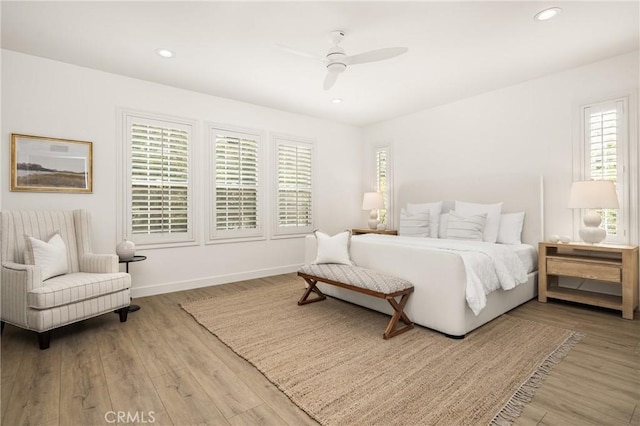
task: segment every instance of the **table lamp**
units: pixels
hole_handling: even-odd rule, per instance
[[[384,200],[382,194],[378,192],[368,192],[364,194],[362,206],[362,210],[370,210],[370,218],[368,222],[369,229],[376,229],[379,222],[378,217],[378,209],[384,209]]]
[[[569,202],[569,208],[588,209],[583,219],[584,225],[579,232],[581,238],[585,243],[596,244],[602,242],[607,236],[606,230],[599,227],[602,221],[600,216],[594,209],[615,209],[619,208],[619,204],[614,183],[607,180],[593,180],[585,181],[573,182]]]

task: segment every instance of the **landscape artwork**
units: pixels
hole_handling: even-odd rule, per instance
[[[11,191],[59,192],[92,193],[92,142],[52,138],[47,137],[11,134]]]

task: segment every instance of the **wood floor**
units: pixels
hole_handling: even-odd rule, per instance
[[[273,284],[293,275],[283,275],[274,277],[136,299],[142,310],[130,314],[127,323],[119,323],[117,314],[98,317],[54,331],[50,349],[41,352],[34,334],[7,324],[1,342],[1,417],[3,425],[94,425],[131,423],[165,425],[213,424],[218,425],[306,425],[317,424],[294,405],[256,370],[199,325],[178,306],[182,301],[220,295]],[[624,320],[615,312],[555,302],[544,304],[532,300],[509,314],[514,316],[583,332],[585,336],[553,371],[516,423],[523,425],[640,425],[640,319]]]

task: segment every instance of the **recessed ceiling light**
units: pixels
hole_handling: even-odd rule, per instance
[[[552,7],[543,10],[539,12],[534,16],[534,20],[541,21],[545,21],[550,19],[554,17],[559,14],[562,10],[561,8],[557,7]]]
[[[170,58],[174,56],[174,53],[171,51],[167,49],[161,48],[157,49],[156,48],[156,53],[160,56],[164,58]]]
[[[335,98],[330,101],[334,104],[339,104],[343,102],[343,99],[339,98]]]

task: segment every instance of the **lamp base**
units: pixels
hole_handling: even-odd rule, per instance
[[[586,243],[593,244],[597,244],[605,240],[607,235],[606,230],[598,227],[602,221],[601,217],[595,211],[591,210],[584,216],[583,222],[585,226],[578,232],[582,240]]]
[[[585,227],[579,230],[579,234],[581,238],[585,243],[594,244],[598,244],[606,239],[606,232],[604,229],[596,227]]]
[[[370,218],[368,222],[368,225],[370,229],[377,229],[377,227],[379,223],[377,211],[376,209],[372,209],[370,212]]]

